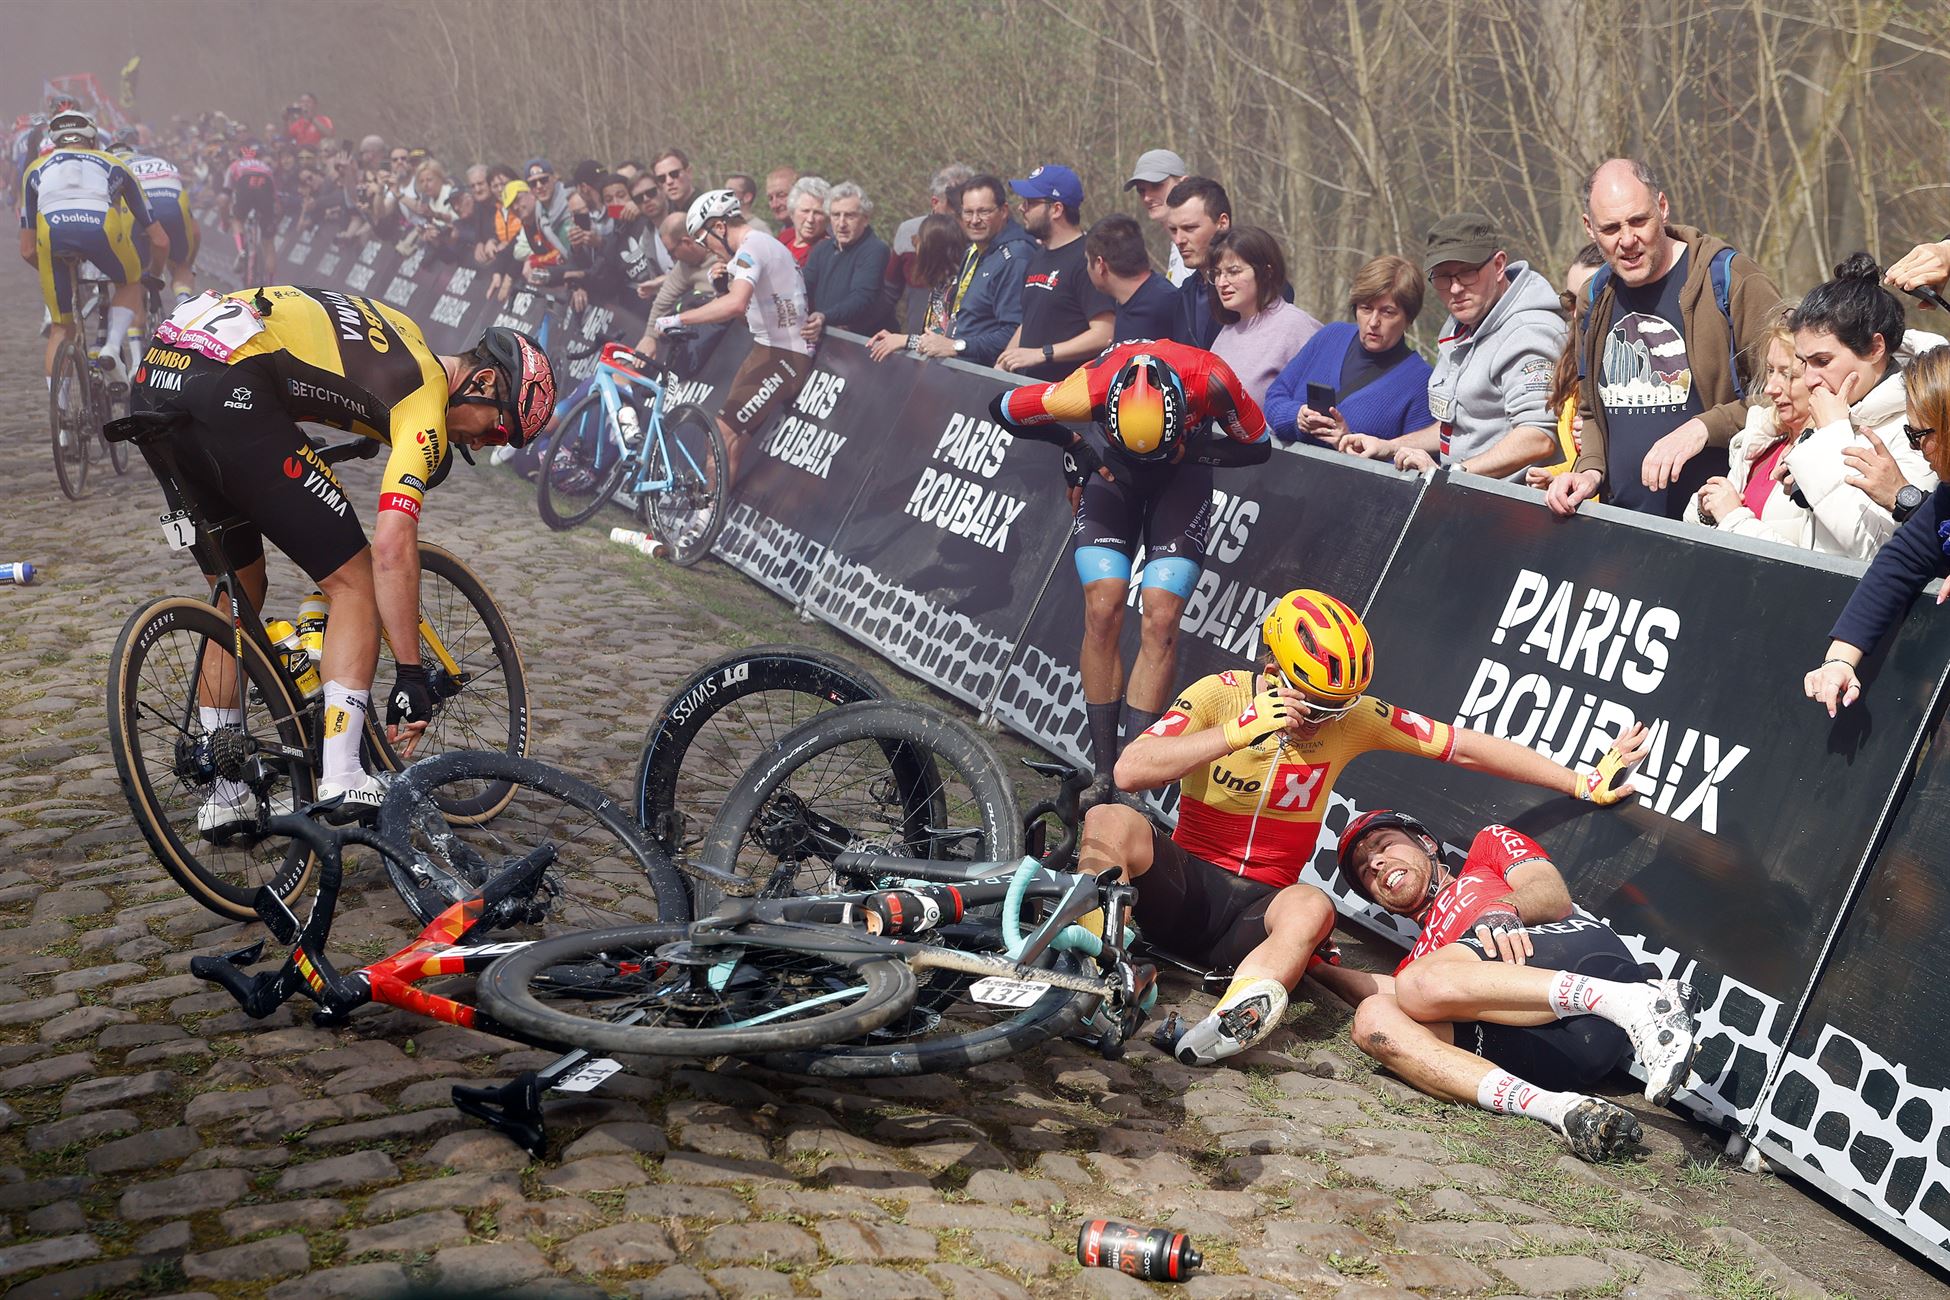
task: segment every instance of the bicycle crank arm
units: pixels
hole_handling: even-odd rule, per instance
[[[993,957],[942,948],[915,946],[902,954],[916,969],[940,969],[981,976],[997,976],[1025,982],[1042,984],[1106,998],[1115,997],[1119,991],[1116,982],[1102,978],[1025,966],[1007,957]]]

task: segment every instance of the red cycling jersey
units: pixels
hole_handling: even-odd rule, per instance
[[[1225,361],[1209,351],[1170,341],[1140,341],[1114,346],[1060,381],[1024,386],[1004,395],[1002,412],[1010,422],[1025,426],[1059,423],[1078,424],[1103,421],[1107,391],[1123,362],[1133,356],[1150,355],[1162,360],[1178,374],[1186,391],[1188,428],[1196,428],[1208,420],[1217,421],[1234,440],[1253,443],[1267,434],[1263,413]]]
[[[1509,871],[1532,861],[1550,861],[1545,849],[1529,837],[1506,826],[1495,823],[1476,835],[1461,873],[1438,893],[1421,920],[1422,930],[1407,957],[1397,966],[1397,973],[1418,958],[1468,935],[1478,918],[1489,907],[1515,892],[1508,880]]]
[[[262,159],[238,158],[231,163],[225,174],[223,185],[224,190],[235,191],[241,189],[252,190],[275,185],[275,172],[269,163]]]

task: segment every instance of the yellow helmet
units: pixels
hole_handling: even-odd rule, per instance
[[[1293,688],[1331,709],[1351,705],[1367,688],[1373,677],[1373,652],[1371,640],[1358,615],[1342,601],[1314,589],[1297,589],[1282,596],[1265,617],[1262,631],[1269,652],[1279,670]]]

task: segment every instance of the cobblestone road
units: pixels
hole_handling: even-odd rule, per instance
[[[1711,1142],[1667,1114],[1646,1115],[1650,1149],[1637,1162],[1583,1167],[1534,1126],[1431,1103],[1370,1069],[1345,1040],[1346,1011],[1306,986],[1287,1029],[1237,1068],[1193,1074],[1142,1045],[1116,1063],[1066,1045],[962,1075],[838,1089],[719,1062],[622,1076],[595,1098],[551,1110],[556,1152],[540,1163],[450,1108],[452,1080],[504,1078],[547,1058],[498,1040],[374,1010],[329,1033],[287,1013],[251,1024],[186,971],[190,957],[250,938],[186,901],[142,846],[106,753],[102,685],[112,639],[135,602],[194,583],[154,528],[159,492],[139,469],[71,505],[59,496],[49,461],[29,281],[13,274],[0,289],[0,454],[7,465],[0,556],[44,565],[44,584],[0,592],[0,1285],[25,1298],[191,1293],[286,1300],[373,1295],[417,1281],[456,1294],[923,1297],[1138,1295],[1144,1284],[1070,1261],[1078,1221],[1104,1214],[1187,1229],[1209,1262],[1184,1292],[1196,1297],[1435,1295],[1941,1295],[1929,1274],[1790,1186],[1716,1167]],[[461,469],[427,514],[428,534],[468,555],[514,617],[537,699],[537,754],[623,792],[653,709],[679,677],[729,646],[795,637],[843,648],[722,567],[682,574],[583,535],[547,534],[517,481]],[[404,911],[379,879],[352,880],[345,925],[368,937],[407,934]],[[274,560],[272,610],[287,613],[302,590],[291,567]],[[370,501],[370,465],[350,473],[356,499]]]

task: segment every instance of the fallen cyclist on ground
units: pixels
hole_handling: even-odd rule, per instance
[[[1510,741],[1411,713],[1364,694],[1372,678],[1373,648],[1359,617],[1339,599],[1302,588],[1282,595],[1262,624],[1265,651],[1258,669],[1213,674],[1187,687],[1163,716],[1128,746],[1114,769],[1118,786],[1131,793],[1181,782],[1177,828],[1168,836],[1140,811],[1118,804],[1099,804],[1085,817],[1078,861],[1084,872],[1121,871],[1139,889],[1134,918],[1149,942],[1176,957],[1233,972],[1233,980],[1211,1013],[1177,1040],[1174,1052],[1185,1064],[1211,1064],[1254,1046],[1281,1022],[1288,997],[1331,934],[1335,911],[1325,892],[1297,880],[1313,853],[1328,799],[1341,770],[1359,754],[1380,750],[1420,755],[1607,805],[1632,797],[1629,775],[1646,748],[1646,729],[1636,723],[1623,731],[1590,773],[1580,773]]]
[[[1507,826],[1492,825],[1477,833],[1460,874],[1443,863],[1438,840],[1407,814],[1379,809],[1357,817],[1340,839],[1336,860],[1342,880],[1369,902],[1420,924],[1420,934],[1392,977],[1335,966],[1314,972],[1322,984],[1357,1008],[1351,1033],[1357,1045],[1408,1083],[1433,1096],[1535,1120],[1558,1131],[1580,1159],[1602,1160],[1641,1139],[1639,1121],[1622,1108],[1586,1092],[1635,1057],[1646,1071],[1645,1097],[1662,1106],[1687,1079],[1697,1047],[1696,999],[1690,985],[1678,980],[1648,980],[1609,926],[1576,910],[1561,876],[1540,844]]]

